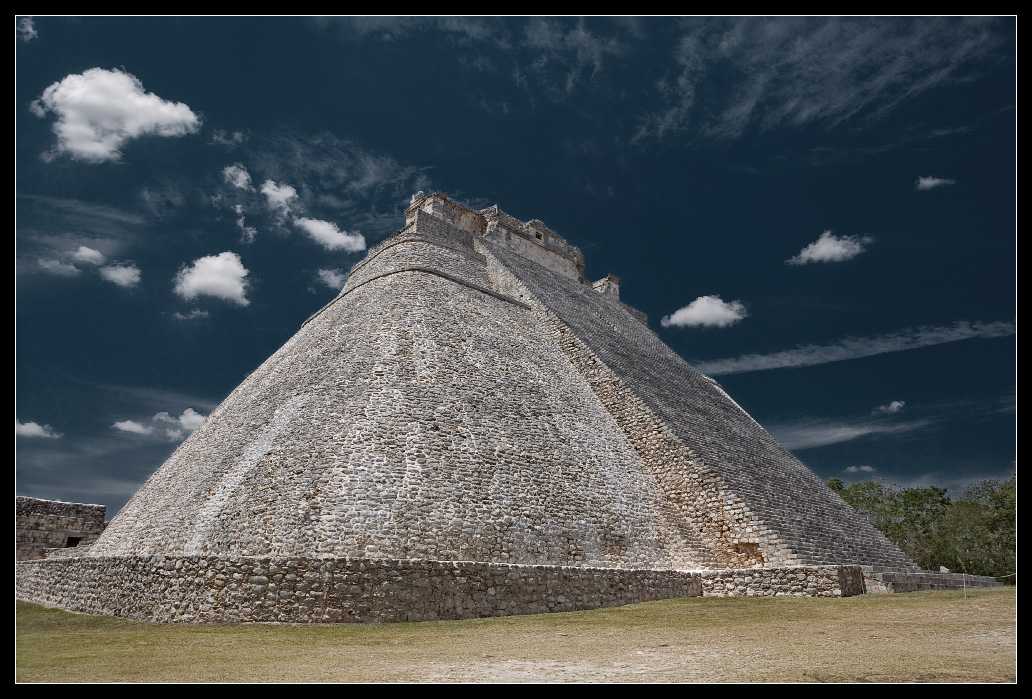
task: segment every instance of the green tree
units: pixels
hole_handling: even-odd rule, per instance
[[[983,481],[972,486],[960,498],[952,500],[945,489],[933,487],[899,489],[872,480],[846,484],[840,479],[831,479],[827,484],[850,505],[860,512],[922,568],[936,570],[940,565],[956,571],[982,575],[1004,576],[1014,572],[1016,541],[1015,527],[1016,483],[1014,475],[1005,481]]]

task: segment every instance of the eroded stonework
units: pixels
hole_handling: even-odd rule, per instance
[[[737,405],[716,382],[690,367],[649,329],[645,315],[620,301],[619,280],[611,274],[593,285],[585,279],[582,253],[539,221],[521,222],[494,207],[476,212],[437,194],[415,196],[402,231],[373,248],[352,270],[340,295],[305,321],[297,333],[240,384],[139,490],[85,555],[60,562],[67,575],[110,582],[102,604],[82,601],[89,584],[76,581],[46,594],[46,602],[81,609],[118,609],[118,595],[151,599],[138,614],[171,620],[180,590],[216,609],[198,618],[257,618],[230,608],[246,597],[221,596],[196,585],[196,567],[246,566],[251,559],[301,561],[303,566],[397,565],[423,581],[406,599],[417,619],[450,614],[448,604],[414,602],[411,594],[438,595],[440,576],[414,572],[466,560],[478,573],[464,578],[471,594],[486,584],[504,599],[487,613],[541,610],[532,593],[486,583],[502,570],[516,581],[538,566],[586,572],[554,577],[557,594],[586,606],[659,597],[673,591],[661,573],[724,569],[755,569],[858,564],[914,569],[906,556],[822,483]],[[20,594],[33,595],[33,580],[55,580],[44,561],[36,565]],[[103,570],[138,570],[132,593]],[[185,569],[183,587],[166,580],[153,595],[143,589]],[[153,573],[156,558],[177,561],[172,573]],[[814,593],[854,594],[820,583]],[[772,573],[757,577],[775,588],[782,579]],[[392,610],[374,618],[408,618]]]
[[[16,555],[17,561],[43,559],[50,550],[78,549],[77,553],[94,542],[105,528],[106,506],[94,504],[73,503],[20,496],[16,496]]]

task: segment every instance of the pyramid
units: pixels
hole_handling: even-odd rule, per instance
[[[474,211],[439,193],[414,195],[402,230],[368,251],[337,296],[303,323],[296,334],[240,384],[130,499],[95,543],[76,553],[18,566],[22,596],[66,607],[164,620],[344,620],[434,618],[590,607],[699,592],[708,571],[752,571],[751,579],[775,581],[782,571],[805,570],[803,592],[847,594],[846,567],[864,566],[914,571],[913,562],[748,415],[716,381],[693,368],[659,339],[642,313],[620,301],[620,279],[585,280],[583,253],[538,220],[520,221],[495,207]]]

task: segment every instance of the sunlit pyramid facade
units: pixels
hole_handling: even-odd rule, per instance
[[[905,555],[774,439],[713,380],[691,367],[652,331],[644,314],[621,302],[619,278],[586,279],[583,253],[536,219],[525,223],[494,207],[475,211],[438,194],[414,196],[402,230],[373,248],[353,267],[341,292],[237,387],[135,494],[91,547],[20,569],[20,589],[58,587],[60,591],[25,595],[62,606],[165,620],[348,620],[449,617],[588,607],[701,592],[700,571],[798,569],[813,577],[835,569],[829,588],[819,581],[805,590],[845,592],[844,568],[860,565],[914,569]],[[116,591],[95,591],[121,575]]]

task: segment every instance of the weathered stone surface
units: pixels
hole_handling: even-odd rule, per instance
[[[559,572],[563,600],[602,605],[659,593],[620,591],[643,569],[668,577],[678,570],[751,569],[767,571],[743,590],[852,595],[849,580],[828,588],[834,575],[821,573],[783,588],[784,567],[865,563],[912,571],[914,564],[749,417],[716,382],[690,367],[649,329],[644,315],[620,302],[615,277],[595,288],[585,279],[583,254],[539,221],[521,222],[493,207],[477,213],[439,195],[414,197],[402,231],[371,249],[353,269],[340,295],[308,319],[291,339],[244,380],[141,488],[87,552],[55,568],[96,581],[118,579],[113,571],[135,571],[132,592],[159,618],[171,614],[146,588],[201,599],[194,568],[204,569],[204,595],[214,595],[212,609],[321,608],[312,591],[342,596],[327,609],[361,608],[354,618],[402,618],[400,605],[386,610],[378,600],[396,586],[419,619],[453,605],[476,610],[538,610],[510,584],[497,584],[496,571],[505,570],[523,585],[534,566],[585,570],[582,578]],[[116,584],[96,605],[78,599],[90,589],[70,582],[53,603],[118,609]],[[443,588],[437,567],[474,560],[461,585]],[[19,589],[35,594],[32,580],[57,579],[38,565]],[[230,613],[203,608],[188,613],[198,619]],[[469,602],[474,589],[494,603]],[[369,587],[363,575],[373,575],[383,587]],[[334,578],[337,565],[347,566],[348,576]],[[726,579],[718,576],[711,583],[726,591]],[[247,596],[261,589],[260,603]]]
[[[865,593],[863,569],[859,566],[803,566],[787,568],[737,569],[700,572],[703,596],[725,597],[758,596],[841,597],[853,596]]]
[[[16,496],[16,560],[31,560],[44,558],[50,549],[62,550],[68,547],[85,547],[93,543],[104,529],[106,509],[105,505],[75,503]]]
[[[703,594],[699,574],[689,572],[408,560],[223,558],[217,557],[82,557],[22,563],[18,566],[16,594],[21,599],[78,611],[165,622],[378,622],[465,618],[584,609]],[[251,573],[275,570],[290,571],[273,585],[266,576]]]

